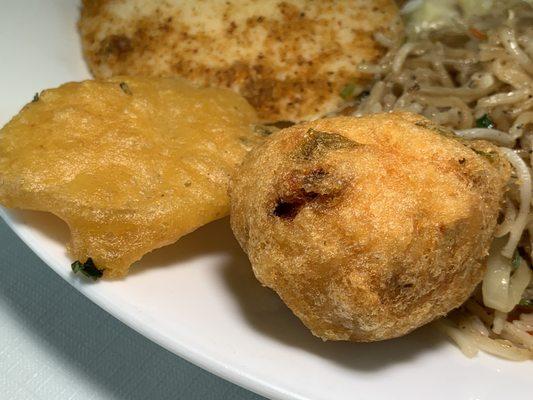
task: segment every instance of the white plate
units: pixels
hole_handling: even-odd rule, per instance
[[[175,244],[147,255],[126,280],[91,283],[72,275],[64,246],[69,237],[67,227],[54,217],[42,213],[2,211],[2,216],[17,234],[53,269],[68,282],[105,310],[165,348],[220,376],[266,396],[281,399],[402,399],[423,398],[465,400],[476,399],[501,399],[526,394],[526,389],[531,390],[531,364],[506,362],[483,354],[470,361],[444,338],[427,328],[401,339],[374,344],[324,343],[313,337],[269,290],[261,287],[253,278],[246,258],[233,238],[226,219],[208,225]],[[40,90],[66,82],[90,77],[82,58],[76,27],[79,6],[71,1],[14,1],[2,1],[0,16],[0,124],[4,123]]]

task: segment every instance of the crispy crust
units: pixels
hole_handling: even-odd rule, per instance
[[[465,301],[481,280],[498,213],[510,174],[510,166],[493,145],[482,141],[468,142],[455,138],[452,133],[422,117],[406,113],[392,113],[357,118],[349,117],[332,118],[295,126],[276,133],[247,156],[230,188],[232,228],[242,247],[248,255],[257,278],[265,285],[275,290],[292,310],[316,336],[329,340],[374,341],[400,336],[445,314]]]
[[[179,75],[198,84],[231,88],[243,95],[256,109],[264,121],[290,120],[295,121],[315,118],[342,107],[343,101],[339,94],[348,82],[365,85],[370,77],[357,71],[357,66],[363,62],[374,63],[383,54],[383,50],[373,39],[373,32],[381,32],[393,37],[404,34],[396,4],[390,0],[310,1],[296,0],[260,2],[250,1],[192,1],[149,2],[142,0],[84,0],[79,24],[85,57],[93,74],[97,77],[107,77],[118,74],[137,75]]]
[[[5,206],[51,212],[66,221],[71,231],[70,253],[74,260],[85,261],[89,256],[108,278],[126,274],[131,264],[153,249],[169,244],[202,225],[226,215],[229,209],[228,187],[230,178],[250,147],[263,139],[251,129],[257,116],[251,106],[240,96],[228,90],[195,88],[182,79],[115,77],[108,80],[73,82],[42,92],[39,98],[25,106],[0,132],[0,203]]]

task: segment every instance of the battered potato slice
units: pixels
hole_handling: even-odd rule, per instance
[[[509,164],[492,144],[482,141],[469,142],[456,138],[452,132],[422,117],[407,113],[392,113],[360,117],[339,117],[298,125],[275,133],[246,157],[230,188],[232,229],[249,258],[258,280],[274,290],[315,335],[327,340],[373,341],[400,336],[445,314],[465,301],[482,278],[500,206],[510,174]]]
[[[107,278],[127,274],[129,266],[147,252],[171,243],[200,226],[227,214],[229,206],[228,189],[229,179],[249,149],[262,138],[251,129],[257,115],[245,99],[230,91],[224,89],[198,89],[179,79],[117,77],[109,80],[68,83],[55,89],[47,90],[29,104],[0,131],[0,203],[6,206],[51,212],[67,222],[72,234],[69,252],[82,263],[90,257]]]
[[[230,88],[240,93],[255,107],[263,121],[272,122],[282,120],[298,121],[312,119],[337,110],[347,102],[339,94],[349,97],[358,94],[371,76],[359,72],[357,67],[363,63],[377,63],[385,50],[376,42],[373,35],[378,32],[395,39],[403,36],[403,29],[397,6],[393,0],[322,0],[318,1],[298,0],[84,0],[79,25],[85,57],[92,72],[97,77],[107,77],[119,74],[134,75],[181,76],[197,84]]]

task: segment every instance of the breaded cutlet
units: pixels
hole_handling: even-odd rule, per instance
[[[363,63],[376,63],[386,50],[375,41],[374,34],[379,32],[393,39],[402,38],[403,30],[396,3],[392,0],[323,0],[319,1],[299,0],[157,0],[84,0],[79,24],[85,57],[94,76],[98,78],[120,75],[181,76],[199,85],[231,88],[245,97],[256,109],[263,122],[287,120],[297,121],[314,119],[339,109],[347,102],[344,98],[362,91],[370,76],[359,71],[357,67]]]

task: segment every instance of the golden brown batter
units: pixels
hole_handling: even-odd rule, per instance
[[[295,126],[275,133],[247,156],[231,186],[231,222],[234,233],[250,259],[257,278],[265,285],[275,290],[292,310],[316,336],[331,340],[373,341],[400,336],[445,314],[465,301],[483,277],[485,263],[510,171],[509,164],[492,144],[482,141],[467,142],[455,137],[452,132],[414,114],[394,113],[359,117],[343,117],[320,120]]]

